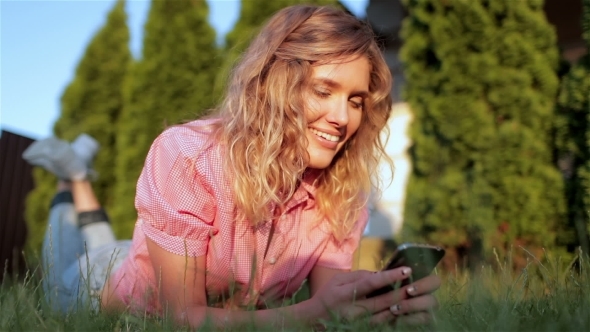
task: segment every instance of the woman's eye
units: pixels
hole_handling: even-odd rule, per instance
[[[359,101],[350,100],[351,106],[355,109],[363,109],[364,107],[364,105],[362,101],[359,102]]]
[[[330,96],[330,92],[325,90],[314,89],[314,94],[321,98],[326,98]]]

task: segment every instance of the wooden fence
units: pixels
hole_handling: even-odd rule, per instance
[[[25,269],[24,258],[22,254],[27,235],[27,228],[24,217],[26,195],[33,189],[32,167],[21,157],[22,153],[34,140],[2,129],[0,139],[0,261],[2,270],[0,274],[0,283],[5,275],[13,275],[18,273],[22,276]]]

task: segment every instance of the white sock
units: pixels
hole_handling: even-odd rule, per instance
[[[79,156],[86,164],[90,164],[93,159],[99,148],[99,143],[87,134],[80,134],[70,145],[71,147],[78,157]]]

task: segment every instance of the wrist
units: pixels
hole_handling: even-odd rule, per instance
[[[313,297],[305,301],[299,303],[298,305],[301,305],[301,312],[298,312],[298,317],[305,317],[305,322],[307,325],[315,327],[319,324],[321,320],[329,319],[329,314],[325,305],[318,299]]]

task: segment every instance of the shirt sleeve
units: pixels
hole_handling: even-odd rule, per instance
[[[200,175],[196,165],[198,137],[190,137],[186,129],[173,128],[166,131],[155,140],[151,147],[137,185],[137,193],[135,202],[141,226],[146,236],[167,251],[179,255],[192,257],[205,256],[210,235],[216,233],[213,223],[216,208],[213,196],[204,183],[204,178]]]
[[[361,212],[357,221],[348,236],[343,240],[339,242],[332,235],[330,238],[316,265],[333,269],[350,270],[353,264],[353,255],[359,245],[361,237],[368,222],[368,211],[365,207]]]

